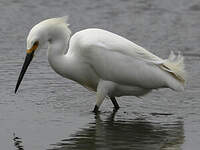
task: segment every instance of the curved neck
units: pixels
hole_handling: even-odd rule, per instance
[[[68,51],[68,43],[65,41],[62,42],[54,43],[48,45],[48,60],[50,65],[56,73],[57,73],[66,78],[68,78],[77,82],[81,81],[82,79],[79,75],[80,68],[76,59],[74,59],[69,53],[65,53]]]
[[[66,41],[62,40],[64,41],[58,41],[51,43],[48,44],[48,50],[47,54],[48,56],[48,60],[50,65],[53,69],[56,72],[62,76],[66,76],[66,68],[67,70],[71,68],[70,61],[67,57],[68,56],[64,54],[66,53],[68,47],[67,46]]]

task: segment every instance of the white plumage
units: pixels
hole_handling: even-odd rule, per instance
[[[170,55],[168,59],[162,59],[130,41],[118,35],[101,29],[95,29],[95,28],[83,30],[76,33],[70,38],[71,31],[69,29],[64,16],[60,18],[55,18],[46,20],[33,27],[28,36],[27,41],[27,48],[30,49],[33,47],[34,43],[39,42],[39,46],[42,46],[48,43],[48,59],[51,66],[56,72],[64,77],[75,81],[87,88],[97,92],[97,98],[95,110],[96,112],[107,95],[111,98],[116,107],[115,97],[127,95],[141,96],[149,92],[153,89],[164,88],[170,88],[177,91],[181,91],[184,89],[185,77],[183,58],[181,55],[175,56],[173,52]]]

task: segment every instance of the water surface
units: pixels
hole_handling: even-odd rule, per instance
[[[90,150],[96,149],[101,150],[126,150],[130,149],[143,150],[161,150],[159,149],[168,150],[198,150],[200,145],[200,89],[200,53],[199,49],[200,45],[200,4],[199,0],[130,0],[102,1],[88,0],[56,0],[0,0],[0,51],[1,49],[0,61],[0,148],[6,150],[21,149],[28,150],[43,150],[48,149],[65,150],[70,149],[81,150],[85,149]],[[82,29],[93,27],[97,27],[111,31],[127,38],[139,44],[162,58],[167,58],[171,50],[176,52],[181,51],[185,57],[186,69],[188,72],[188,81],[185,92],[177,93],[167,89],[154,91],[141,99],[134,97],[125,97],[119,98],[119,103],[121,107],[117,113],[113,112],[111,103],[108,99],[102,105],[100,115],[96,116],[91,112],[95,103],[95,93],[91,93],[76,83],[61,77],[52,71],[48,63],[45,50],[41,50],[36,58],[30,66],[17,94],[13,93],[20,69],[25,57],[26,41],[26,36],[33,25],[44,19],[66,15],[70,15],[69,19],[70,27],[73,33]]]

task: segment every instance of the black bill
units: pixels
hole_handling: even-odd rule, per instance
[[[15,89],[15,93],[16,93],[22,80],[25,73],[29,65],[32,60],[34,55],[34,51],[30,52],[32,53],[27,53],[24,63],[22,67],[22,69],[18,78],[18,79]]]

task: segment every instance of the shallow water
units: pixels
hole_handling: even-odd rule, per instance
[[[112,149],[129,150],[127,149],[146,150],[170,150],[189,150],[198,150],[200,145],[200,64],[200,53],[199,49],[200,45],[200,4],[199,0],[128,0],[105,1],[79,0],[42,0],[0,0],[0,47],[1,51],[0,62],[0,149],[7,150],[17,149],[34,150],[54,149],[59,150],[73,149],[77,150],[90,149],[108,150]],[[30,66],[17,94],[13,93],[20,69],[25,57],[26,37],[29,31],[33,25],[44,19],[65,15],[69,15],[70,28],[74,32],[90,27],[96,27],[105,29],[114,32],[127,38],[139,44],[162,58],[167,58],[172,49],[176,52],[181,51],[185,57],[186,69],[188,72],[188,81],[185,92],[177,93],[167,89],[154,91],[141,99],[134,97],[125,97],[119,98],[120,110],[116,113],[112,111],[112,104],[108,99],[102,105],[100,115],[96,116],[90,112],[93,108],[95,103],[95,94],[89,92],[79,85],[69,80],[64,79],[52,71],[47,61],[46,52],[41,50],[38,56]]]

